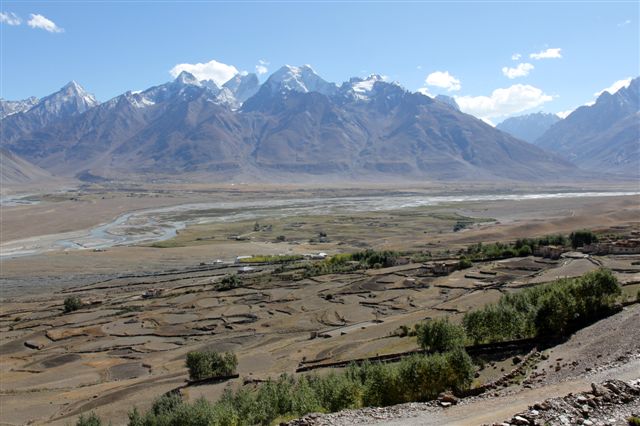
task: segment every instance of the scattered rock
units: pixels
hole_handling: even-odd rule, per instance
[[[45,345],[44,344],[32,341],[25,341],[24,344],[27,348],[38,350],[42,349]]]

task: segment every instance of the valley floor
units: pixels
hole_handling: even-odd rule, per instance
[[[234,221],[190,224],[170,240],[101,250],[61,249],[36,255],[5,258],[1,261],[0,353],[0,424],[70,424],[82,412],[93,411],[116,424],[124,424],[132,406],[145,410],[161,393],[186,385],[185,355],[191,350],[232,350],[238,355],[240,378],[223,383],[184,387],[182,392],[189,401],[202,396],[215,400],[226,387],[238,388],[242,383],[294,372],[298,366],[406,351],[417,348],[414,338],[394,336],[399,326],[412,325],[429,317],[451,316],[455,322],[469,309],[497,300],[502,293],[568,276],[577,276],[601,266],[612,268],[630,298],[640,289],[640,255],[552,259],[529,257],[476,263],[473,268],[438,277],[425,272],[423,259],[407,259],[406,265],[295,279],[296,271],[280,271],[277,264],[235,264],[236,256],[354,252],[365,248],[407,250],[443,257],[476,242],[505,241],[587,228],[629,231],[640,229],[638,195],[621,196],[509,201],[475,201],[379,211],[333,212],[286,215],[276,209],[269,215]],[[157,188],[118,191],[95,189],[37,196],[35,203],[2,208],[3,243],[54,233],[73,232],[99,225],[131,210],[219,200],[301,197],[319,196],[315,193],[292,190],[190,190],[161,191]],[[616,349],[596,361],[605,364],[617,356],[619,351],[638,350],[638,306],[631,306],[620,315],[606,321],[622,321],[591,340],[572,340],[553,350],[548,362],[578,360],[578,366],[547,369],[554,380],[540,384],[560,394],[572,383],[582,386],[593,380],[584,373],[582,360],[613,335]],[[533,388],[511,394],[508,388],[499,395],[515,409],[543,394],[536,383]],[[215,289],[223,276],[237,273],[243,265],[252,267],[243,287],[225,291]],[[497,360],[482,372],[476,384],[494,379],[512,365],[509,357]],[[63,300],[69,296],[79,296],[85,305],[74,313],[62,313]],[[319,190],[320,195],[367,196],[362,190]],[[465,410],[464,403],[447,411]],[[452,231],[462,221],[463,230]],[[520,404],[518,395],[529,395]],[[319,333],[327,338],[310,338]]]

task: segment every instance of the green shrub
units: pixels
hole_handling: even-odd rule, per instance
[[[628,425],[631,426],[640,426],[640,417],[634,416],[630,416],[632,417],[627,418]]]
[[[473,262],[467,258],[466,257],[462,257],[459,262],[459,265],[460,269],[467,269],[473,266]]]
[[[102,422],[95,412],[90,412],[85,418],[85,414],[81,414],[77,422],[76,421],[76,426],[101,426]]]
[[[213,377],[226,376],[235,374],[237,363],[237,359],[234,353],[227,352],[222,355],[216,352],[210,351],[201,352],[195,351],[187,353],[186,365],[189,371],[189,376],[191,380],[200,380]]]
[[[222,279],[215,288],[220,291],[224,291],[234,289],[238,287],[242,284],[242,280],[236,275],[230,274],[222,278]]]
[[[549,284],[527,289],[520,292],[503,295],[497,304],[488,305],[480,309],[469,312],[464,316],[463,323],[467,335],[474,343],[493,342],[539,336],[565,336],[613,312],[616,300],[621,295],[621,289],[616,279],[611,272],[605,269],[600,269],[572,279],[561,279]]]
[[[417,340],[419,345],[424,349],[433,352],[444,352],[453,350],[464,346],[465,338],[465,331],[463,327],[449,322],[448,318],[431,320],[419,326],[417,333]]]
[[[518,257],[526,257],[532,255],[532,253],[533,253],[531,248],[529,245],[525,245],[517,249],[517,253]]]
[[[80,298],[76,296],[69,296],[64,299],[64,313],[69,313],[77,310],[81,308],[82,308],[83,304]]]
[[[411,401],[432,399],[445,390],[462,390],[470,386],[474,370],[470,359],[464,350],[457,349],[451,352],[428,355],[415,355],[395,364],[374,363],[366,362],[359,366],[352,364],[343,372],[331,372],[325,375],[293,376],[284,374],[275,380],[270,380],[256,387],[244,387],[234,392],[227,388],[216,403],[200,399],[191,404],[184,403],[178,395],[166,395],[156,400],[150,410],[142,415],[135,409],[129,413],[129,426],[194,425],[231,426],[244,425],[269,425],[283,418],[299,417],[311,412],[328,412],[373,405],[388,405]]]

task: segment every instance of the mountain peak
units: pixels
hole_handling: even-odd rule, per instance
[[[199,80],[192,74],[186,71],[183,71],[176,77],[175,82],[184,85],[188,85],[201,86],[201,84]]]
[[[313,69],[310,65],[295,66],[289,65],[284,65],[270,76],[265,84],[271,87],[272,91],[294,91],[306,93],[311,92],[318,92],[327,95],[333,94],[337,90],[337,86],[322,79]]]
[[[65,90],[70,89],[81,92],[84,92],[84,88],[74,80],[72,80],[66,84],[62,89]]]
[[[259,89],[260,84],[257,75],[253,73],[249,73],[245,74],[239,73],[223,84],[223,89],[228,90],[231,95],[235,98],[236,103],[242,104],[242,103],[252,96],[256,94]]]

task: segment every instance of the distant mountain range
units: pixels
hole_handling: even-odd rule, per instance
[[[256,74],[238,74],[219,88],[213,81],[200,81],[185,71],[173,81],[138,92],[127,92],[101,104],[73,81],[59,91],[30,105],[10,106],[1,101],[2,111],[12,111],[1,120],[3,131],[2,146],[43,168],[58,175],[92,179],[154,178],[169,177],[180,179],[253,181],[303,181],[323,179],[400,180],[565,180],[583,175],[574,165],[558,156],[511,136],[459,111],[453,99],[445,97],[432,98],[418,93],[412,93],[376,75],[365,78],[353,78],[339,86],[324,80],[308,66],[283,66],[260,85]]]
[[[522,140],[533,143],[547,131],[552,126],[562,119],[554,114],[538,112],[509,118],[498,124],[496,128],[512,135]]]
[[[592,106],[583,106],[575,110],[571,114],[548,129],[541,137],[536,140],[535,144],[545,149],[559,154],[586,170],[599,172],[622,173],[632,177],[640,178],[640,78],[634,78],[627,87],[623,88],[612,94],[604,91]]]

